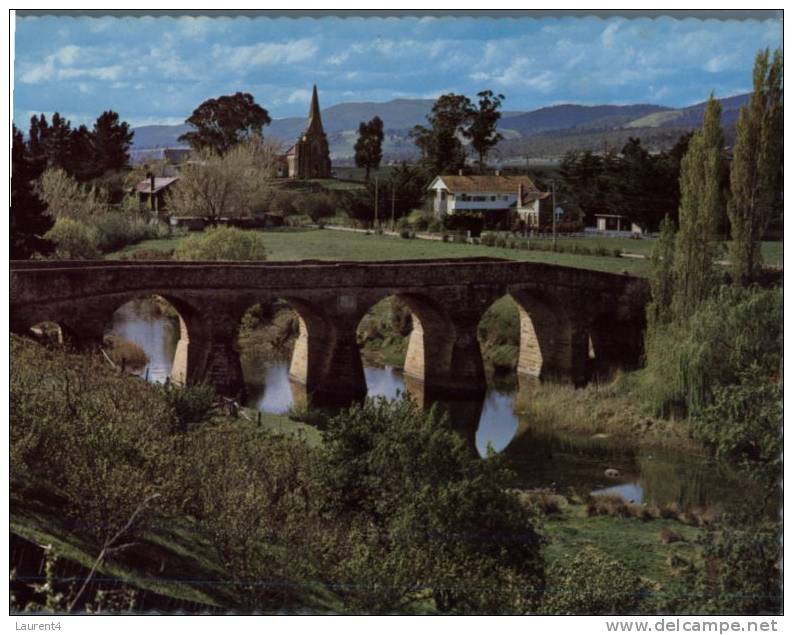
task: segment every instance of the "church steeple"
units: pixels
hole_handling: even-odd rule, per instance
[[[321,118],[316,84],[314,83],[311,103],[309,111],[308,122],[305,134],[324,134]]]

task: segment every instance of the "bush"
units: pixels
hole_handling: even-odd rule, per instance
[[[779,376],[781,367],[782,335],[782,291],[777,289],[724,287],[703,304],[686,322],[655,326],[648,330],[645,340],[646,367],[642,374],[642,384],[650,406],[663,415],[672,412],[695,415],[713,402],[714,394],[719,387],[740,384],[746,369],[757,366],[757,372],[773,383]]]
[[[632,614],[640,612],[649,590],[646,584],[626,567],[595,548],[585,548],[573,557],[566,557],[549,568],[545,592],[539,612],[546,615],[601,615]]]
[[[98,259],[101,255],[99,251],[99,233],[96,228],[67,217],[59,217],[52,228],[44,235],[45,239],[52,241],[56,246],[53,256],[60,259]]]
[[[266,260],[267,253],[265,236],[259,232],[224,226],[219,226],[214,228],[210,228],[201,233],[191,234],[179,244],[174,253],[175,260],[196,261],[261,261]]]
[[[335,215],[335,207],[334,203],[328,195],[323,193],[304,193],[297,198],[296,205],[297,209],[300,213],[310,217],[315,224],[322,218]]]
[[[186,432],[192,425],[206,420],[214,406],[216,396],[214,388],[210,385],[204,384],[199,384],[180,386],[170,383],[162,388],[165,401],[171,411],[176,432]]]
[[[108,212],[96,217],[93,223],[98,231],[98,248],[105,253],[113,251],[130,244],[167,235],[168,228],[158,223],[154,224],[139,216],[121,212]]]
[[[471,453],[465,442],[436,411],[422,413],[408,397],[392,402],[380,398],[349,409],[330,421],[319,454],[316,500],[322,501],[323,539],[312,537],[298,550],[311,555],[312,569],[303,573],[308,579],[332,578],[349,611],[383,613],[399,610],[418,588],[427,592],[440,613],[524,613],[535,608],[543,578],[543,565],[539,537],[533,530],[533,515],[507,487],[510,476],[498,455],[485,462]]]
[[[10,403],[12,426],[10,433],[11,473],[18,483],[56,484],[65,501],[63,514],[72,529],[101,543],[121,530],[140,504],[154,494],[160,494],[155,507],[161,510],[175,508],[183,492],[174,465],[177,453],[170,408],[151,385],[123,374],[108,372],[107,362],[99,356],[83,356],[45,349],[29,341],[14,337],[12,341]],[[134,534],[151,516],[140,515],[130,533]]]
[[[269,199],[267,203],[267,211],[271,214],[276,214],[284,217],[293,215],[297,212],[294,197],[291,193],[281,190],[274,189],[270,193]]]
[[[702,563],[690,563],[673,582],[660,593],[653,612],[669,614],[754,615],[780,614],[782,610],[782,589],[781,560],[782,554],[781,533],[778,526],[770,523],[743,529],[727,529],[719,534],[710,533],[702,555]]]
[[[739,464],[751,470],[756,476],[773,483],[781,476],[782,460],[783,389],[781,383],[771,381],[760,371],[758,366],[752,366],[741,374],[739,384],[717,387],[714,391],[713,402],[696,415],[693,420],[695,434],[714,449],[716,456]]]

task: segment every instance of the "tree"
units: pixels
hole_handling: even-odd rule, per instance
[[[377,169],[382,159],[382,145],[384,137],[383,126],[382,120],[376,116],[368,122],[361,122],[359,126],[359,136],[354,148],[355,152],[355,160],[356,166],[366,168],[365,180],[369,181],[370,169]]]
[[[186,122],[195,129],[180,136],[179,141],[187,142],[194,150],[210,150],[217,154],[222,155],[239,142],[257,135],[261,135],[263,126],[270,124],[271,120],[267,110],[258,105],[251,94],[238,92],[233,95],[223,96],[206,100],[196,108]]]
[[[29,148],[34,160],[44,161],[48,167],[70,169],[73,165],[72,142],[72,131],[70,122],[64,118],[56,111],[52,117],[52,121],[49,125],[44,114],[32,117],[29,134]]]
[[[681,162],[681,203],[679,213],[679,228],[676,241],[674,314],[677,319],[685,319],[692,315],[703,301],[711,294],[717,283],[717,274],[714,263],[720,247],[718,230],[723,211],[724,200],[721,190],[724,161],[723,157],[724,141],[720,124],[721,104],[711,95],[706,106],[702,128],[695,133],[691,140],[688,151]]]
[[[280,152],[279,144],[260,137],[254,137],[239,144],[222,156],[209,149],[197,152],[197,160],[182,167],[179,180],[166,196],[168,207],[175,216],[201,216],[213,223],[222,218],[237,218],[251,215],[255,210],[267,208],[270,192],[267,180],[275,176]]]
[[[460,138],[470,120],[472,107],[469,99],[463,95],[451,94],[443,95],[437,99],[427,119],[429,126],[416,125],[410,133],[422,154],[422,164],[426,171],[433,175],[455,173],[464,166],[466,153]]]
[[[479,173],[483,172],[485,159],[489,151],[503,139],[502,135],[496,132],[497,123],[501,116],[499,109],[504,98],[501,94],[495,95],[490,89],[477,93],[479,99],[478,106],[470,108],[470,122],[463,132],[464,136],[470,140],[472,146],[478,155]]]
[[[28,259],[35,253],[46,254],[51,252],[54,246],[42,236],[52,227],[53,222],[47,214],[47,206],[35,192],[34,183],[41,171],[41,165],[36,163],[29,153],[20,130],[12,125],[12,161],[10,223],[10,258],[15,259]]]
[[[741,108],[736,129],[736,140],[730,172],[731,196],[728,207],[731,229],[730,261],[734,284],[745,285],[756,279],[762,264],[760,241],[770,219],[778,192],[781,188],[780,171],[783,154],[782,52],[778,48],[770,62],[768,49],[757,53],[753,76],[753,92],[747,105]]]
[[[395,401],[369,400],[362,406],[354,406],[329,422],[317,463],[315,482],[318,489],[310,498],[319,504],[320,535],[303,533],[300,550],[309,569],[302,573],[308,578],[322,582],[340,596],[350,610],[380,613],[397,611],[415,602],[431,600],[440,613],[524,613],[536,607],[545,574],[538,535],[534,532],[532,514],[507,487],[509,476],[499,455],[482,461],[437,411],[420,412],[408,397]]]
[[[97,119],[93,126],[92,139],[94,153],[93,160],[97,173],[101,174],[107,171],[124,169],[129,164],[129,148],[134,135],[127,122],[120,122],[118,113],[111,111],[105,111]]]
[[[102,191],[80,184],[62,168],[48,168],[37,181],[36,188],[37,193],[47,204],[47,214],[54,219],[69,218],[87,222],[107,211],[107,201]]]
[[[653,247],[652,254],[652,270],[650,278],[651,296],[652,300],[647,308],[648,328],[667,323],[671,321],[671,309],[674,293],[674,268],[675,231],[673,222],[667,214],[661,224],[660,234]]]

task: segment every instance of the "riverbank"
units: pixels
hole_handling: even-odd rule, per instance
[[[516,396],[515,411],[530,418],[539,426],[547,427],[558,432],[628,441],[637,445],[677,448],[706,455],[702,445],[690,437],[690,427],[686,420],[666,419],[653,416],[642,403],[638,385],[639,371],[617,373],[613,378],[604,382],[595,381],[580,389],[566,384],[544,383],[528,379],[521,379],[521,389]]]

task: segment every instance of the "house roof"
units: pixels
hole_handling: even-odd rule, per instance
[[[134,190],[139,193],[144,194],[149,194],[156,193],[168,187],[180,179],[178,177],[155,177],[153,191],[152,189],[150,179],[146,179],[139,182],[135,185]]]
[[[465,176],[457,175],[438,175],[428,188],[432,190],[439,179],[450,192],[502,192],[517,193],[518,186],[522,184],[526,193],[539,191],[530,178],[526,176],[469,175]]]

